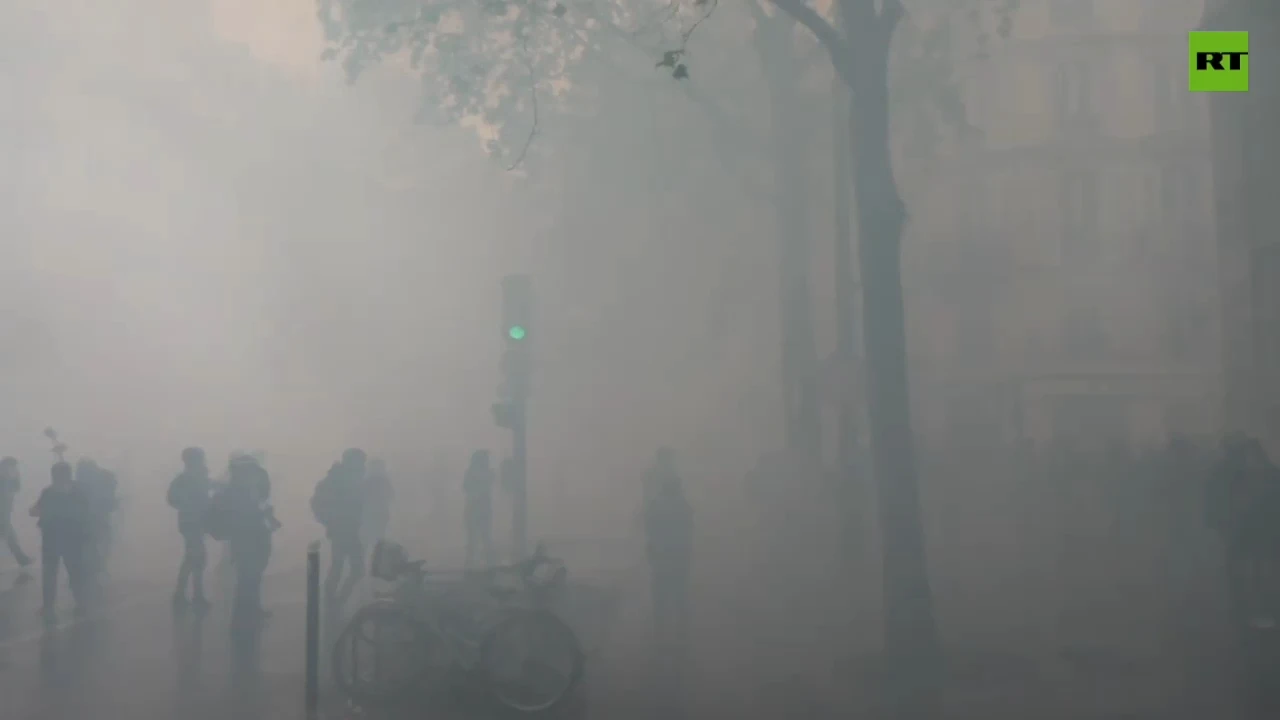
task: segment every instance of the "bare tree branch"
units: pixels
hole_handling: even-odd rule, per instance
[[[717,10],[719,0],[704,0],[704,4],[707,8],[703,14],[699,17],[685,30],[681,34],[681,51],[687,51],[688,44],[692,36],[699,26],[710,17]]]
[[[847,87],[854,88],[854,78],[852,74],[852,54],[850,46],[843,35],[804,0],[771,0],[775,7],[786,13],[810,31],[826,49],[831,58],[833,67]]]
[[[512,163],[507,167],[507,171],[513,171],[523,163],[536,136],[539,125],[539,109],[537,89],[537,76],[533,61],[530,54],[528,25],[532,25],[536,20],[536,5],[531,2],[528,4],[530,19],[525,32],[522,44],[525,55],[525,64],[530,78],[530,92],[532,119],[529,132],[520,150]]]

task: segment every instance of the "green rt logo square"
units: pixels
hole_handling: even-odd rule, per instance
[[[1247,92],[1249,88],[1249,47],[1248,32],[1190,32],[1189,37],[1189,92]]]

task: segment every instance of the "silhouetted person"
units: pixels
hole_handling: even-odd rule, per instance
[[[22,548],[12,523],[12,510],[21,486],[20,472],[18,461],[12,457],[5,457],[0,462],[0,531],[11,553],[22,568],[27,568],[32,561]]]
[[[492,537],[492,500],[495,477],[487,450],[477,450],[472,454],[470,463],[464,475],[463,483],[464,499],[464,523],[466,535],[465,562],[467,569],[474,569],[479,561],[486,567],[495,565],[495,552]]]
[[[184,551],[173,599],[175,606],[181,607],[187,604],[187,586],[191,585],[191,602],[199,609],[207,608],[208,604],[204,590],[204,572],[207,564],[206,531],[206,518],[212,494],[212,484],[204,451],[197,447],[185,448],[182,454],[184,469],[170,484],[167,494],[168,504],[176,510],[178,515],[178,529],[183,541]]]
[[[385,464],[382,460],[376,459],[369,462],[362,528],[362,535],[367,547],[371,547],[379,541],[386,539],[391,520],[391,511],[394,501],[394,489]]]
[[[37,518],[42,538],[41,556],[43,581],[42,585],[43,597],[42,611],[46,618],[51,620],[55,613],[59,565],[66,567],[70,589],[76,604],[76,613],[81,614],[86,609],[84,556],[89,530],[89,502],[82,489],[74,482],[71,466],[63,461],[52,465],[50,486],[45,488],[30,511],[30,515]]]
[[[114,474],[100,466],[92,459],[81,459],[75,467],[75,481],[82,489],[88,504],[88,537],[84,561],[86,573],[96,585],[101,583],[110,551],[112,536],[112,515],[117,507],[117,480]]]
[[[331,551],[331,566],[325,582],[326,595],[333,608],[341,607],[365,573],[365,559],[360,533],[366,494],[365,476],[367,457],[363,450],[352,448],[344,452],[341,461],[332,466],[326,477],[317,484],[311,502],[311,508],[316,519],[325,528]]]
[[[658,452],[655,462],[646,479],[648,494],[644,510],[644,521],[655,626],[663,639],[673,639],[684,633],[687,624],[693,542],[693,511],[684,493],[682,480],[676,473],[672,453],[665,449]]]
[[[265,469],[265,454],[261,451],[247,452],[239,450],[230,453],[227,466],[228,470],[219,477],[212,481],[212,492],[215,496],[228,486],[230,474],[229,468],[236,463],[250,461]],[[219,558],[215,566],[213,574],[216,583],[221,587],[234,583],[235,577],[230,546],[226,539],[214,537],[220,547]],[[270,498],[269,481],[264,493],[265,497]]]
[[[210,513],[223,526],[236,576],[236,585],[232,610],[232,633],[252,632],[266,615],[261,599],[262,580],[270,558],[272,545],[272,534],[277,526],[269,501],[269,475],[253,458],[245,457],[231,463],[227,487],[214,497]]]
[[[232,566],[230,547],[225,536],[218,536],[209,530],[209,536],[213,538],[218,548],[219,557],[212,572],[215,584],[220,588],[225,588],[234,583],[234,570]],[[211,481],[211,497],[216,497],[227,488],[229,480],[229,468]],[[227,468],[240,457],[242,453],[230,453],[228,460]]]

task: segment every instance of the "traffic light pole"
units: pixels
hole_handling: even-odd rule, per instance
[[[513,512],[511,544],[515,561],[523,560],[527,552],[528,524],[527,501],[527,402],[530,392],[531,366],[531,342],[536,332],[531,324],[533,320],[533,298],[532,279],[527,275],[509,275],[502,279],[502,307],[504,334],[504,347],[502,361],[503,382],[499,390],[499,403],[494,406],[495,419],[498,425],[511,430],[513,438],[510,485]]]
[[[527,521],[527,453],[526,434],[527,416],[525,399],[521,398],[512,403],[513,415],[512,421],[514,480],[512,491],[513,521],[512,530],[512,549],[514,560],[519,561],[526,557],[528,528]]]

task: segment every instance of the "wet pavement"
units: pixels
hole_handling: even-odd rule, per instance
[[[202,617],[172,611],[169,579],[174,568],[115,567],[103,605],[88,617],[74,618],[65,593],[58,623],[46,629],[38,611],[40,605],[38,567],[25,579],[14,570],[0,571],[0,715],[3,720],[200,720],[304,718],[305,556],[298,548],[276,553],[264,587],[265,604],[272,614],[254,643],[238,646],[231,643],[226,593],[230,588],[209,568],[213,610]],[[1016,656],[953,652],[952,683],[964,692],[949,693],[947,718],[1117,718],[1174,720],[1216,717],[1226,720],[1258,717],[1237,706],[1223,660],[1229,652],[1192,633],[1187,641],[1207,656],[1183,669],[1154,662],[1117,662],[1106,648],[1094,653],[1060,651],[1052,663]],[[580,697],[560,720],[580,720],[588,716],[616,720],[676,716],[663,698],[684,696],[670,672],[672,655],[653,655],[643,605],[623,602],[621,610],[605,608],[615,601],[595,598],[598,613],[577,612],[578,628],[588,652],[588,672]],[[783,707],[795,707],[795,691],[743,680],[746,655],[774,656],[775,649],[731,644],[751,624],[725,610],[703,623],[702,656],[689,658],[700,684],[676,704],[686,705],[698,716],[754,717],[775,700]],[[327,697],[322,717],[382,719],[385,713],[358,713]],[[872,686],[852,693],[864,673],[848,666],[835,670],[854,697],[873,696]],[[476,715],[435,706],[409,715],[443,720]],[[871,707],[850,700],[857,711],[839,714],[874,717]],[[623,583],[616,589],[643,598],[640,589]],[[327,648],[333,633],[327,627],[320,642]],[[1191,692],[1168,692],[1181,685]]]
[[[182,719],[302,717],[305,620],[305,576],[300,562],[297,567],[273,568],[265,586],[265,601],[272,613],[254,643],[232,647],[226,601],[215,592],[213,609],[205,615],[173,612],[169,584],[139,582],[124,576],[109,581],[103,605],[83,618],[76,618],[69,607],[60,607],[57,623],[47,628],[40,614],[38,567],[27,579],[15,572],[0,573],[0,697],[4,697],[6,720],[178,718]]]
[[[118,548],[102,604],[85,617],[75,617],[63,576],[56,623],[47,627],[40,613],[40,568],[34,565],[25,575],[14,568],[0,571],[0,695],[3,720],[152,720],[304,718],[306,585],[304,545],[276,548],[264,587],[264,604],[271,613],[254,643],[232,643],[229,616],[231,578],[217,569],[221,549],[211,543],[207,582],[213,607],[206,615],[174,611],[171,600],[173,566],[153,567],[137,559],[147,548],[148,540],[141,538]],[[385,713],[358,713],[327,691],[328,667],[321,656],[322,717],[383,717]],[[341,619],[325,615],[329,625],[321,630],[321,649],[328,648]],[[583,635],[592,647],[604,642],[603,633],[595,628]],[[457,716],[457,708],[438,707],[430,713],[435,717]],[[365,586],[351,600],[349,610],[368,598]],[[609,623],[602,617],[588,624],[599,627]]]

